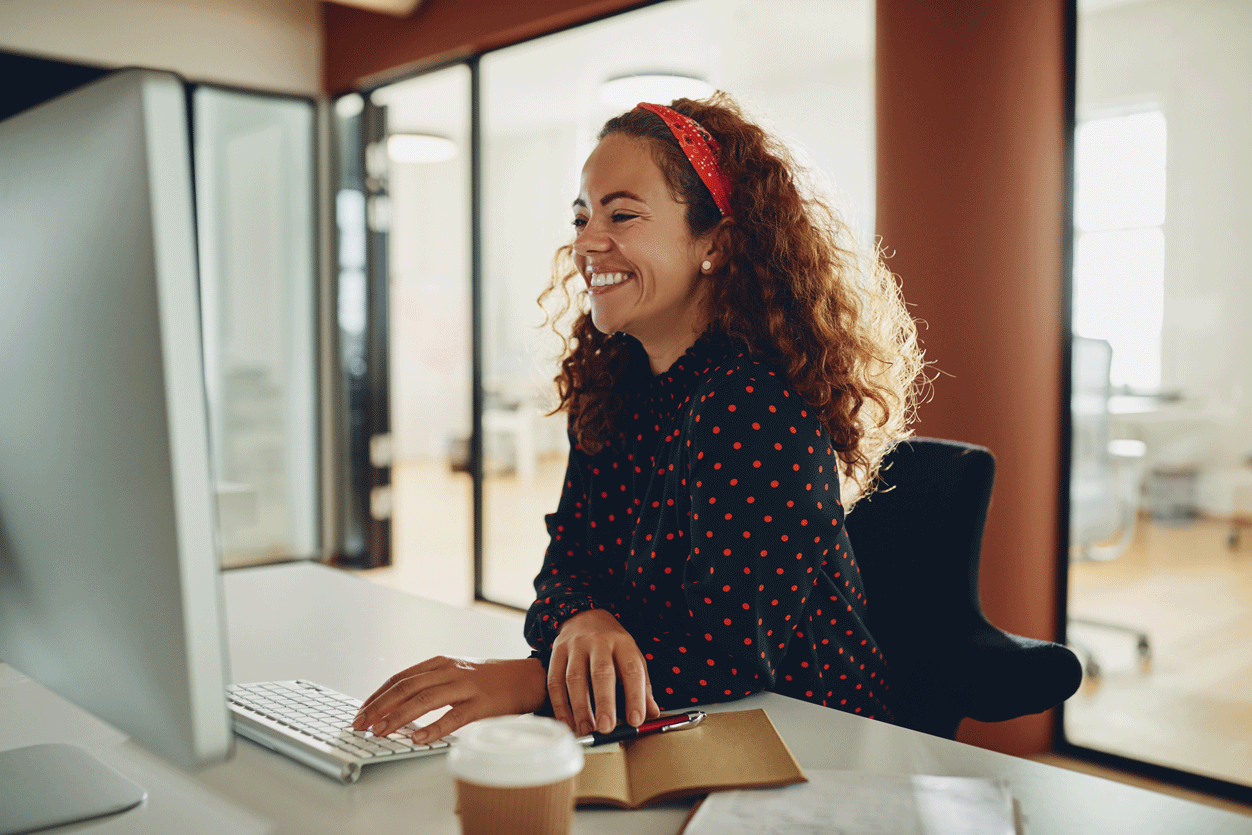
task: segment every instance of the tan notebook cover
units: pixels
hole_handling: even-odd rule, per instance
[[[576,796],[578,804],[605,804],[628,808],[635,808],[673,799],[728,789],[783,786],[808,780],[763,709],[710,714],[697,726],[688,730],[655,734],[622,743],[618,748],[601,752],[589,748],[583,772],[578,776]]]

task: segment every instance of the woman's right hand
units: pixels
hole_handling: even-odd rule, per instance
[[[595,730],[605,734],[617,725],[616,689],[619,681],[623,690],[626,722],[637,727],[647,718],[654,718],[661,713],[652,693],[645,659],[629,632],[605,609],[593,609],[580,612],[564,622],[554,642],[547,673],[547,687],[555,718],[564,722],[581,736]]]
[[[370,729],[375,735],[384,736],[430,712],[445,707],[449,708],[439,719],[411,734],[413,741],[419,743],[429,742],[447,735],[470,722],[494,716],[526,713],[541,709],[544,701],[544,670],[538,658],[489,660],[449,657],[435,657],[402,671],[391,677],[363,703],[353,725],[356,730]]]

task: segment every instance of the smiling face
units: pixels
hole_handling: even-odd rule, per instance
[[[600,142],[583,167],[580,193],[574,204],[576,237],[573,245],[576,264],[588,288],[593,324],[603,333],[625,332],[637,338],[648,352],[654,373],[662,372],[696,340],[708,321],[703,302],[707,286],[700,274],[703,261],[717,262],[711,235],[692,238],[685,216],[686,205],[675,200],[646,140],[613,133]]]

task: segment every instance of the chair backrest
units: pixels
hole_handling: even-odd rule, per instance
[[[902,442],[884,459],[881,490],[857,504],[847,518],[847,529],[868,597],[868,627],[881,647],[889,669],[890,702],[901,725],[951,737],[964,714],[949,694],[929,692],[933,686],[930,670],[937,658],[986,624],[978,597],[978,577],[982,537],[995,474],[993,453],[982,447],[946,440],[914,438]]]
[[[982,612],[978,590],[981,544],[995,473],[995,459],[986,448],[945,440],[918,438],[902,441],[886,458],[882,478],[884,490],[857,504],[847,518],[847,529],[868,598],[868,627],[883,651],[888,670],[888,701],[901,725],[952,739],[962,718],[999,721],[1049,709],[1072,695],[1081,683],[1082,668],[1075,654],[1064,645],[1008,634],[989,623]]]

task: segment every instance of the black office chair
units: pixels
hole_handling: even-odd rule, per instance
[[[963,717],[994,722],[1048,710],[1077,691],[1083,672],[1075,652],[1059,644],[1012,635],[990,625],[981,608],[979,594],[979,566],[982,536],[994,478],[995,460],[986,448],[946,440],[915,438],[900,443],[885,459],[882,472],[883,490],[859,502],[845,520],[869,603],[868,626],[881,648],[888,666],[888,700],[901,726],[952,739]]]

